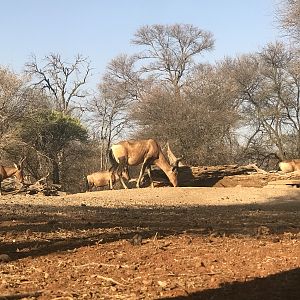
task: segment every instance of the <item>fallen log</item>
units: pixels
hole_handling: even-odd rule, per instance
[[[37,183],[27,186],[24,192],[29,195],[42,194],[46,196],[57,196],[60,194],[59,192],[61,188],[61,186],[56,184],[35,184]]]
[[[47,175],[41,178],[34,183],[29,185],[25,185],[25,188],[21,190],[28,195],[30,195],[41,194],[45,196],[56,196],[61,194],[60,189],[61,191],[61,185],[57,184],[49,183],[49,182],[48,178],[50,173],[47,174]]]
[[[234,165],[228,165],[206,166],[201,166],[183,167],[179,169],[178,178],[181,186],[215,186],[219,181],[225,177],[229,176],[233,176],[245,174],[250,174],[254,173],[265,174],[266,172],[260,169],[254,164],[242,166],[236,164]]]
[[[10,294],[4,294],[0,296],[0,300],[13,300],[22,299],[27,298],[25,299],[34,298],[38,298],[41,294],[42,296],[42,291],[35,291],[33,292],[20,293]]]
[[[291,173],[287,174],[280,172],[267,172],[259,168],[254,164],[250,164],[248,165],[229,165],[207,166],[183,166],[179,168],[178,181],[179,179],[179,185],[183,187],[228,187],[240,186],[251,187],[262,187],[268,185],[268,182],[284,180],[296,180],[300,179],[300,175]],[[168,186],[170,184],[165,174],[159,169],[154,169],[152,172],[152,176],[155,186]],[[146,175],[143,182],[143,186],[149,186],[150,182],[148,176]]]
[[[273,186],[283,186],[283,185],[287,186],[300,187],[300,179],[297,180],[293,179],[295,180],[289,179],[281,179],[283,180],[278,180],[270,181],[269,180],[268,185]]]

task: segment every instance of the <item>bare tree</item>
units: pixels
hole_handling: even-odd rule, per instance
[[[4,147],[13,136],[11,131],[15,128],[15,123],[22,113],[23,109],[24,109],[22,100],[23,86],[23,82],[13,73],[6,69],[0,69],[0,149]]]
[[[239,91],[240,97],[243,102],[242,110],[249,129],[252,127],[254,131],[248,142],[248,146],[257,139],[254,138],[259,136],[260,144],[264,140],[269,146],[269,153],[265,153],[267,157],[271,152],[275,152],[280,159],[284,159],[286,155],[291,156],[300,156],[300,76],[299,53],[285,48],[284,44],[276,43],[267,46],[259,53],[238,58],[235,62],[235,66],[231,66],[233,71],[231,75],[235,78]],[[293,141],[291,144],[289,140]]]
[[[24,116],[30,114],[39,109],[45,108],[48,104],[46,99],[36,90],[28,87],[27,82],[20,76],[12,72],[6,68],[0,68],[0,150],[8,147],[12,143],[21,143],[21,142],[18,136],[20,122]]]
[[[280,24],[283,30],[285,30],[299,45],[300,43],[300,1],[298,0],[284,0],[281,4],[278,10],[278,15]]]
[[[90,123],[96,136],[100,143],[100,159],[101,169],[105,169],[107,166],[107,154],[113,140],[120,137],[123,132],[128,132],[130,122],[128,116],[131,104],[139,98],[139,88],[141,81],[138,75],[138,72],[134,71],[134,58],[125,55],[121,55],[112,60],[108,66],[102,81],[98,87],[98,95],[89,102],[89,110],[91,113]]]
[[[136,132],[138,128],[145,125],[132,115],[132,111],[140,115],[147,110],[143,109],[143,105],[147,106],[157,95],[157,91],[163,90],[164,96],[160,98],[167,101],[156,107],[153,111],[161,115],[166,108],[166,105],[175,105],[165,99],[170,97],[175,101],[174,96],[180,96],[180,92],[185,84],[184,80],[192,69],[195,57],[204,51],[212,49],[214,42],[212,38],[212,34],[191,25],[176,24],[174,25],[157,25],[141,27],[136,33],[132,42],[137,45],[145,47],[145,50],[133,56],[121,55],[112,60],[109,65],[100,85],[100,96],[93,100],[94,112],[94,116],[98,121],[98,128],[101,129],[100,139],[105,142],[105,148],[109,147],[112,140],[123,132],[130,133],[133,127]],[[168,126],[176,121],[178,114],[175,118],[167,119]],[[170,108],[173,116],[177,113]],[[158,112],[157,107],[163,108]],[[148,108],[150,113],[151,107]],[[161,122],[164,118],[159,119]],[[104,123],[109,125],[108,128]]]
[[[123,132],[128,120],[126,116],[126,110],[124,110],[124,103],[117,98],[109,98],[102,92],[100,86],[100,90],[98,96],[94,97],[89,103],[89,111],[91,112],[90,125],[95,139],[98,140],[100,148],[100,169],[107,169],[107,154],[112,142],[116,137],[120,136],[120,133]]]
[[[34,83],[34,86],[39,88],[45,92],[53,99],[55,109],[66,114],[71,114],[74,109],[82,108],[79,99],[84,99],[88,95],[84,87],[91,72],[90,61],[81,55],[76,55],[74,62],[71,63],[63,61],[60,55],[52,53],[44,58],[45,63],[41,67],[36,58],[33,54],[31,61],[25,64],[26,70],[25,68],[26,73],[30,75]]]
[[[213,47],[214,41],[211,33],[200,29],[192,25],[184,24],[177,24],[173,25],[162,25],[142,26],[135,34],[132,43],[147,48],[137,55],[137,58],[149,61],[149,63],[142,66],[142,71],[150,73],[161,78],[172,86],[174,94],[178,96],[180,95],[180,90],[183,85],[183,81],[185,74],[192,66],[194,57],[206,50],[211,50]]]
[[[140,138],[144,138],[155,137],[163,143],[169,140],[175,152],[184,154],[185,159],[188,164],[209,164],[228,163],[233,161],[234,149],[236,145],[235,130],[239,117],[237,110],[236,97],[235,91],[232,87],[232,83],[226,72],[221,66],[200,65],[188,76],[188,84],[183,91],[181,97],[182,101],[178,101],[174,106],[174,96],[161,86],[157,86],[155,91],[153,89],[151,94],[138,104],[134,109],[133,116],[140,126],[140,130],[135,134]]]

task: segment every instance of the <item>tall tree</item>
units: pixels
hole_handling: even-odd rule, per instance
[[[52,99],[55,110],[59,111],[65,114],[71,114],[76,109],[80,109],[81,107],[80,99],[84,99],[88,95],[85,86],[91,71],[90,63],[89,60],[81,55],[76,55],[74,62],[65,62],[59,54],[52,53],[44,58],[45,63],[41,66],[38,62],[36,57],[32,55],[32,59],[25,66],[25,70],[32,78],[34,86],[39,88],[47,94]]]
[[[300,77],[299,52],[288,49],[281,43],[276,43],[267,45],[261,52],[254,55],[240,57],[235,62],[235,66],[232,66],[232,76],[236,81],[243,104],[242,108],[248,125],[254,128],[254,133],[249,142],[259,135],[261,141],[268,138],[270,147],[268,151],[276,153],[282,160],[287,156],[300,156]]]
[[[282,28],[300,45],[300,1],[298,0],[285,0],[283,1],[282,1],[280,6],[278,10],[279,21]]]
[[[174,96],[169,91],[161,87],[157,86],[148,97],[137,105],[134,111],[133,116],[137,121],[140,126],[140,130],[136,133],[140,137],[155,137],[161,141],[169,141],[173,149],[176,153],[184,155],[186,163],[195,164],[209,164],[228,163],[233,161],[236,144],[235,131],[239,117],[237,110],[236,92],[232,87],[232,82],[221,65],[214,66],[206,65],[199,65],[188,77],[188,84],[182,93],[181,97],[183,101],[174,102]]]
[[[22,142],[19,138],[18,133],[19,125],[22,119],[27,115],[29,115],[40,109],[48,107],[49,103],[47,98],[43,97],[43,95],[36,90],[29,87],[26,81],[20,76],[12,72],[6,68],[0,68],[0,151],[16,148],[20,150]]]
[[[70,145],[73,141],[84,142],[87,140],[87,132],[78,119],[67,115],[61,112],[47,110],[45,111],[39,112],[29,117],[23,119],[21,130],[21,136],[24,141],[43,154],[49,159],[52,165],[52,179],[54,183],[60,183],[60,177],[62,168],[65,161],[65,157],[64,152]]]
[[[142,87],[141,86],[143,81],[139,76],[139,72],[134,70],[135,58],[124,55],[120,55],[112,60],[107,66],[106,71],[98,88],[98,93],[89,103],[89,110],[91,113],[89,120],[95,136],[98,140],[100,144],[100,148],[101,168],[107,168],[107,153],[113,140],[121,137],[122,133],[129,131],[131,122],[128,114],[134,102],[138,100],[142,91]]]
[[[147,72],[162,79],[172,86],[173,92],[176,96],[180,97],[180,91],[184,83],[184,78],[190,69],[196,56],[205,51],[213,49],[214,41],[211,33],[189,24],[176,24],[174,25],[161,25],[143,26],[136,32],[132,41],[133,44],[145,47],[137,56],[139,59],[148,61],[148,63],[143,64],[142,71]]]

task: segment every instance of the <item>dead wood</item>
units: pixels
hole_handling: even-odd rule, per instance
[[[218,181],[227,176],[233,176],[245,174],[246,175],[254,173],[263,172],[263,170],[260,170],[257,166],[253,164],[242,166],[236,164],[234,165],[228,165],[206,166],[188,167],[186,166],[179,169],[179,181],[182,186],[214,186]]]
[[[7,194],[26,194],[30,195],[41,194],[47,196],[53,196],[60,195],[62,194],[61,189],[61,185],[50,183],[48,179],[50,173],[48,173],[48,174],[38,180],[34,183],[27,183],[22,185],[17,182],[12,178],[6,179],[2,182],[2,188],[6,195]]]
[[[60,194],[59,192],[61,189],[61,185],[50,183],[48,179],[50,173],[47,174],[47,175],[41,178],[34,183],[26,186],[26,188],[21,192],[24,192],[29,195],[40,194],[42,194],[46,196],[56,196]]]
[[[55,196],[59,195],[59,192],[61,188],[61,186],[56,184],[47,184],[35,183],[33,184],[28,186],[25,191],[27,195],[42,194],[46,196]]]
[[[2,295],[0,296],[0,300],[13,300],[27,298],[35,298],[39,297],[42,293],[41,291],[35,291],[37,292],[21,293],[12,294]]]
[[[268,182],[280,181],[285,180],[300,179],[300,174],[292,173],[285,174],[281,172],[268,172],[259,168],[255,164],[243,165],[232,164],[232,165],[202,166],[183,166],[179,168],[178,178],[180,186],[191,187],[208,187],[212,186],[227,187],[241,185],[239,186],[258,187],[262,187],[268,185]],[[162,171],[158,169],[151,170],[155,186],[168,186],[169,184],[168,179]],[[144,186],[148,186],[148,180],[146,175],[144,181]],[[284,183],[287,185],[292,185],[292,183]],[[282,182],[277,184],[284,184]]]

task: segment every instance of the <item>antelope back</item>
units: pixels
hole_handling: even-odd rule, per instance
[[[295,171],[299,171],[300,169],[300,160],[298,159],[294,159],[296,160],[286,160],[279,163],[279,169],[285,173],[293,172]]]

